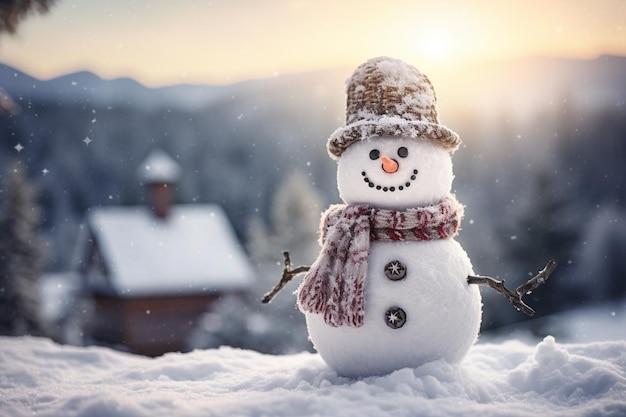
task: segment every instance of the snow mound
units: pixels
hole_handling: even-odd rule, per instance
[[[371,416],[375,415],[418,416],[622,416],[626,415],[626,341],[563,345],[550,336],[534,346],[514,340],[498,344],[480,344],[474,346],[462,364],[453,366],[438,360],[415,369],[403,369],[386,376],[355,379],[341,378],[327,368],[318,355],[307,353],[283,356],[264,355],[257,352],[226,347],[183,354],[173,353],[152,359],[95,347],[83,348],[57,345],[47,339],[33,338],[0,338],[0,416],[185,416]]]

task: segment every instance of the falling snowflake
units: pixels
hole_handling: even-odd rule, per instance
[[[87,136],[84,140],[83,138],[83,142],[88,146],[92,141],[92,139],[91,139]]]
[[[25,148],[20,144],[22,143],[18,143],[14,148],[18,153],[22,151]]]
[[[46,176],[50,171],[46,168],[45,167],[42,171],[43,175]]]

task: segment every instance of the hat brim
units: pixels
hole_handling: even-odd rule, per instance
[[[376,120],[362,120],[336,130],[330,137],[327,144],[327,149],[332,159],[339,159],[344,150],[355,142],[378,136],[399,136],[417,139],[425,139],[433,141],[451,153],[455,151],[459,146],[461,142],[458,134],[445,126],[427,122],[415,121],[411,121],[398,117],[383,117]]]

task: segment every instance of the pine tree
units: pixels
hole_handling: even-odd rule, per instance
[[[266,353],[278,354],[296,352],[313,348],[308,341],[304,316],[297,310],[295,297],[290,293],[297,288],[296,280],[283,290],[272,302],[269,306],[261,303],[262,296],[279,281],[282,271],[282,250],[289,250],[293,255],[294,262],[306,264],[312,263],[320,250],[317,241],[317,232],[321,211],[321,197],[304,175],[297,173],[289,176],[274,195],[270,210],[271,225],[267,225],[261,218],[254,218],[249,222],[248,235],[248,249],[252,258],[256,263],[258,279],[250,292],[242,298],[225,298],[215,306],[214,312],[207,314],[190,341],[190,348],[216,347],[222,344],[257,350]]]
[[[522,202],[523,208],[510,217],[508,224],[501,226],[504,253],[512,274],[509,278],[512,285],[521,284],[526,277],[532,276],[550,259],[557,260],[558,272],[549,280],[549,290],[543,289],[540,298],[532,301],[534,295],[528,296],[540,316],[561,310],[574,300],[569,293],[571,289],[566,278],[571,274],[572,253],[579,238],[579,232],[576,225],[581,223],[579,212],[577,213],[571,197],[559,182],[560,178],[557,174],[549,172],[547,166],[538,170],[535,177],[532,191],[526,200]],[[504,314],[498,314],[503,325],[509,323]],[[508,314],[515,321],[525,318],[516,314]]]
[[[282,263],[282,250],[288,250],[295,262],[309,264],[314,261],[319,251],[317,231],[322,209],[321,197],[319,193],[302,174],[296,172],[287,178],[274,195],[270,209],[270,217],[271,225],[267,225],[261,218],[253,218],[248,225],[248,249],[254,259],[260,263]]]
[[[0,0],[0,34],[4,33],[15,34],[19,23],[23,19],[32,12],[46,13],[57,0]],[[19,112],[19,107],[10,96],[5,93],[3,88],[0,87],[0,113],[5,112],[11,114]]]
[[[42,255],[41,248],[35,231],[39,218],[39,211],[34,202],[34,190],[25,180],[20,165],[16,163],[8,172],[5,186],[3,190],[0,209],[0,334],[16,335],[33,334],[41,334],[43,330],[39,312],[39,294],[37,285],[40,276]]]
[[[310,264],[314,261],[319,251],[318,238],[317,234],[320,217],[322,211],[320,194],[310,185],[310,182],[303,174],[296,172],[289,177],[275,195],[273,200],[272,213],[271,213],[275,239],[281,247],[278,252],[279,256],[282,250],[289,250],[295,262],[306,263]]]
[[[57,0],[4,0],[0,2],[0,32],[7,32],[11,34],[15,33],[19,22],[25,18],[28,15],[33,12],[46,13],[55,2]]]

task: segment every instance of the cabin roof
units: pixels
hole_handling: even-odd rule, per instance
[[[231,291],[245,289],[250,286],[254,273],[241,245],[238,241],[224,211],[219,205],[209,204],[201,205],[173,205],[171,213],[166,219],[157,218],[145,207],[104,207],[91,209],[87,219],[89,229],[106,270],[106,280],[96,285],[104,288],[90,288],[121,296],[130,297],[170,294],[211,293],[219,291]]]

